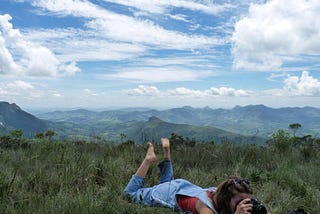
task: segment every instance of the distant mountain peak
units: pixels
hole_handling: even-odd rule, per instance
[[[0,107],[4,108],[8,108],[17,110],[21,110],[21,108],[17,105],[14,103],[10,104],[9,102],[2,101],[4,102],[0,102]]]
[[[148,120],[148,122],[164,122],[158,118],[159,117],[151,116]]]
[[[191,106],[184,106],[181,108],[186,109],[195,109]]]
[[[255,105],[249,105],[243,106],[237,105],[232,109],[243,109],[258,108],[268,108],[268,107],[262,104],[259,104]]]

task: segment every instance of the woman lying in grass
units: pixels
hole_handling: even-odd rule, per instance
[[[230,178],[220,184],[217,188],[213,187],[204,189],[183,179],[174,179],[170,153],[170,141],[166,138],[162,138],[161,140],[164,153],[164,160],[158,165],[160,172],[160,180],[159,184],[152,187],[144,187],[144,180],[150,167],[157,159],[152,143],[148,141],[148,148],[146,156],[138,169],[129,182],[125,189],[125,193],[130,195],[133,202],[150,206],[162,206],[174,209],[178,209],[182,212],[205,214],[243,214],[258,213],[251,210],[256,210],[251,201],[252,195],[252,189],[249,180],[236,177]],[[264,206],[260,204],[260,211],[259,213],[266,214],[267,212]]]

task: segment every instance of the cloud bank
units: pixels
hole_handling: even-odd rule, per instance
[[[288,75],[283,81],[283,85],[282,89],[272,89],[263,91],[253,91],[245,89],[237,89],[230,87],[212,87],[208,89],[204,90],[196,90],[183,87],[179,87],[174,89],[162,90],[162,91],[155,86],[140,85],[136,88],[125,90],[123,92],[128,95],[133,96],[143,96],[166,97],[190,97],[197,98],[220,97],[252,97],[266,95],[286,97],[286,96],[297,97],[305,96],[316,97],[320,97],[320,80],[309,75],[309,72],[303,71],[300,77],[298,76]]]
[[[179,97],[183,98],[190,97],[195,98],[218,97],[246,97],[253,93],[252,92],[248,90],[236,89],[229,87],[223,87],[217,88],[213,87],[209,89],[205,90],[199,90],[189,89],[184,87],[180,87],[173,89],[164,91],[160,91],[157,87],[153,86],[140,85],[136,88],[130,89],[124,91],[127,95],[134,96],[142,96],[165,97]]]

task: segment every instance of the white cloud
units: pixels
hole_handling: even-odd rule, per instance
[[[214,38],[201,35],[191,35],[180,33],[181,32],[167,30],[156,24],[148,20],[142,19],[138,19],[128,16],[112,12],[86,1],[44,0],[39,0],[37,1],[33,1],[33,5],[41,8],[47,11],[63,16],[71,15],[71,16],[88,18],[90,20],[85,23],[85,26],[99,34],[100,36],[113,41],[121,42],[136,43],[148,45],[155,45],[164,48],[172,49],[189,50],[193,48],[207,48],[220,43],[220,41]],[[175,3],[181,6],[184,5],[181,3]],[[187,4],[196,4],[191,2],[190,2]]]
[[[27,90],[34,89],[34,86],[31,84],[20,80],[16,80],[18,81],[15,81],[11,83],[9,83],[7,84],[8,88],[12,89]]]
[[[52,51],[45,47],[25,39],[18,29],[14,29],[10,22],[12,18],[10,15],[6,14],[4,15],[0,15],[0,60],[1,64],[0,69],[0,73],[13,74],[18,74],[38,76],[57,76],[59,71],[59,67],[64,68],[63,72],[75,72],[79,70],[74,64],[65,65],[58,60],[55,55]]]
[[[53,93],[52,96],[58,98],[63,97],[60,93]]]
[[[288,76],[287,75],[286,73],[271,73],[271,74],[267,79],[270,81],[276,81],[276,79],[284,77]]]
[[[251,4],[248,15],[240,20],[235,25],[235,29],[232,36],[233,46],[232,50],[234,57],[234,68],[239,69],[244,68],[254,70],[276,70],[280,68],[284,62],[290,61],[292,56],[307,55],[320,55],[320,45],[319,41],[320,35],[320,1],[316,0],[293,0],[289,3],[285,0],[273,0],[263,4]]]
[[[170,96],[187,97],[195,97],[197,98],[204,97],[209,94],[206,93],[206,91],[204,91],[189,89],[184,87],[180,87],[173,90],[169,90],[168,93]]]
[[[65,74],[69,75],[73,75],[78,72],[80,72],[80,69],[76,66],[76,62],[74,61],[73,61],[69,63],[63,64],[59,67],[59,70],[63,71]]]
[[[103,13],[101,8],[88,1],[84,0],[71,0],[67,1],[63,0],[33,0],[32,3],[33,6],[38,7],[44,9],[43,13],[44,12],[51,12],[61,16],[72,15],[80,17],[92,18],[97,16],[98,15]]]
[[[98,94],[94,92],[90,89],[86,88],[87,89],[83,89],[83,92],[87,95],[94,96],[98,96]]]
[[[251,92],[247,90],[240,89],[236,89],[228,87],[221,87],[219,88],[211,88],[206,92],[210,95],[217,96],[222,96],[239,97],[245,97],[249,96],[252,92]]]
[[[60,54],[55,56],[61,61],[67,62],[88,61],[118,60],[122,60],[136,57],[140,55],[146,51],[143,45],[111,41],[105,38],[101,37],[101,33],[89,30],[84,30],[72,28],[65,29],[59,28],[55,29],[30,29],[27,31],[25,31],[25,35],[29,40],[34,41],[45,44],[49,48],[55,52]]]
[[[153,86],[151,86],[139,85],[137,88],[126,90],[124,92],[129,95],[132,96],[156,96],[160,95],[161,92],[159,91],[157,87]]]
[[[184,98],[188,97],[189,98],[198,98],[221,97],[248,97],[252,92],[240,89],[239,90],[232,88],[225,87],[217,88],[211,88],[207,90],[198,90],[190,89],[183,87],[179,87],[171,90],[161,91],[158,88],[154,86],[147,86],[141,85],[136,88],[123,91],[127,94],[131,96],[143,96],[166,97],[177,97]]]
[[[114,74],[106,75],[105,76],[106,78],[110,78],[128,80],[142,82],[172,82],[191,81],[195,81],[199,80],[204,77],[213,76],[213,72],[207,72],[195,71],[185,70],[181,71],[181,68],[171,67],[166,68],[154,67],[155,68],[149,67],[145,67],[147,68],[140,68],[128,69],[125,71],[119,72]]]
[[[303,71],[300,78],[297,76],[290,76],[284,80],[284,91],[288,94],[292,96],[320,96],[320,80],[315,78],[311,76],[310,77],[308,71]]]
[[[106,2],[111,2],[135,8],[141,10],[151,13],[163,13],[167,10],[166,9],[162,2],[166,2],[164,1],[151,1],[137,0],[133,1],[123,0],[103,0]]]
[[[185,67],[185,65],[189,65],[187,66],[193,68],[193,70],[201,71],[205,70],[206,71],[212,71],[207,73],[209,75],[213,75],[213,70],[217,71],[217,66],[211,61],[215,60],[214,57],[206,55],[202,55],[196,56],[195,55],[191,56],[190,55],[184,56],[174,55],[174,54],[167,57],[160,57],[148,58],[144,58],[137,62],[137,64],[142,64],[151,66],[164,67],[169,67],[178,66]],[[177,68],[173,69],[171,70],[176,70]],[[181,69],[183,68],[178,68]]]
[[[199,11],[204,13],[213,14],[217,14],[225,11],[233,7],[231,4],[214,4],[210,1],[203,1],[181,0],[155,0],[151,1],[139,0],[132,1],[128,0],[105,0],[103,1],[110,2],[111,2],[131,7],[151,13],[166,13],[168,9],[174,7],[179,8],[190,9],[188,10]]]
[[[111,18],[109,17],[101,19],[96,19],[88,22],[87,26],[99,32],[106,37],[117,41],[126,42],[140,43],[140,44],[156,46],[156,47],[166,49],[189,50],[195,48],[207,48],[220,43],[216,38],[199,35],[189,35],[174,31],[167,30],[154,23],[150,21],[144,20],[137,20],[130,17],[117,15]]]
[[[23,66],[26,70],[26,74],[28,74],[38,76],[57,76],[58,70],[59,61],[58,60],[55,56],[48,48],[39,46],[32,44],[28,43],[30,44],[21,47],[24,49],[25,53],[25,58],[21,61]]]
[[[4,83],[0,84],[0,97],[3,96],[7,97],[10,96],[18,97],[35,98],[42,96],[43,93],[35,88],[33,84],[20,80],[16,80],[8,83]]]
[[[187,16],[183,14],[176,14],[174,15],[169,15],[170,18],[175,20],[182,21],[188,23],[192,21],[188,20]]]
[[[6,47],[5,45],[5,41],[2,35],[0,30],[0,74],[3,73],[10,73],[11,71],[18,70],[18,66],[14,61],[13,57],[9,51]]]

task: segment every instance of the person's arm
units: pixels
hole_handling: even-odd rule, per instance
[[[199,214],[214,214],[212,210],[199,200],[196,202],[196,209]]]

